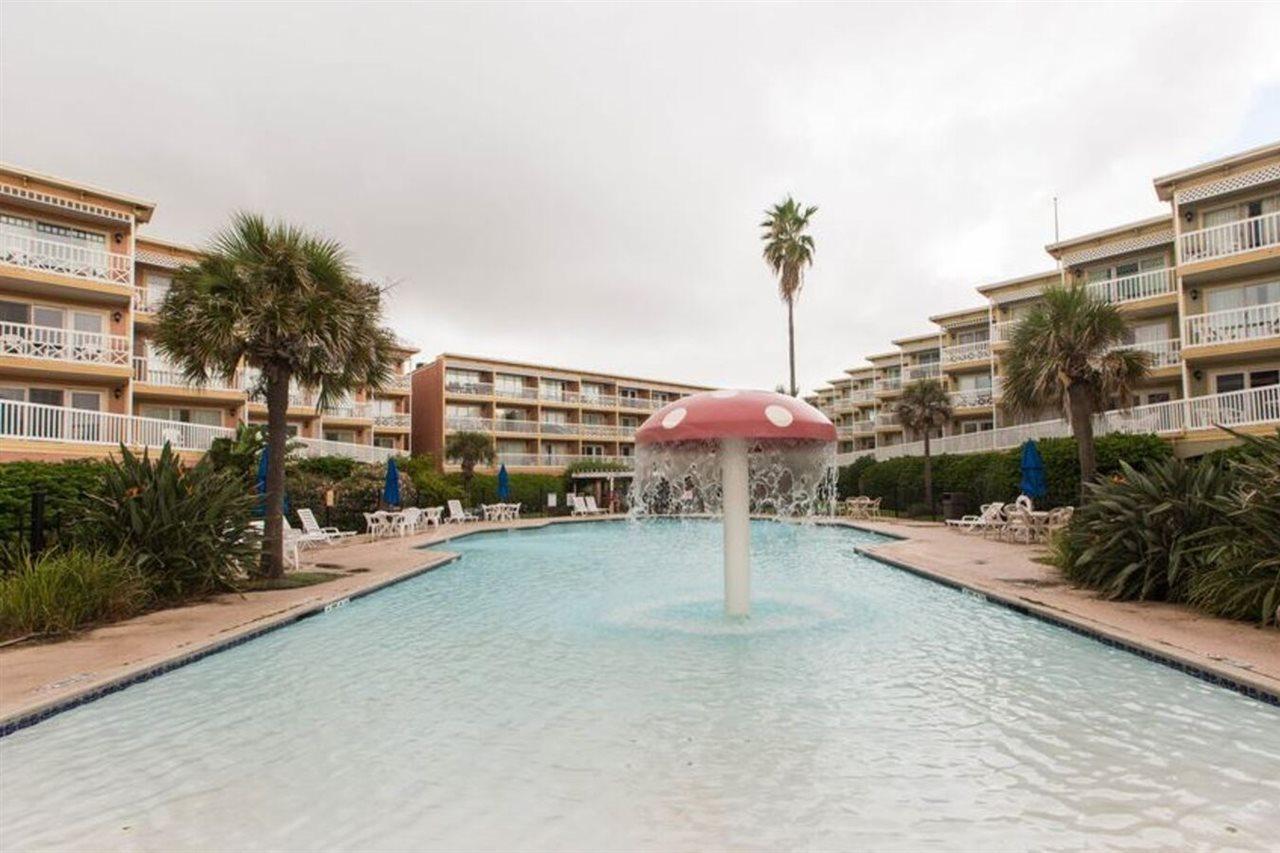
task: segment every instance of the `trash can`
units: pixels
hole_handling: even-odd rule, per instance
[[[957,492],[943,492],[941,502],[941,511],[943,519],[958,519],[963,517],[967,511],[967,497],[965,493]]]

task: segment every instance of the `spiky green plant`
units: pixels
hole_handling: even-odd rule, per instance
[[[268,411],[268,460],[265,525],[260,571],[271,578],[283,574],[283,507],[288,401],[291,383],[318,391],[318,407],[322,410],[356,389],[380,387],[390,379],[394,334],[381,324],[381,288],[359,279],[342,245],[283,223],[269,223],[258,215],[241,213],[214,239],[202,260],[179,271],[159,313],[156,339],[161,351],[193,381],[202,382],[215,375],[229,381],[244,366],[259,370],[262,383],[253,392],[264,395]]]
[[[1062,409],[1069,419],[1078,447],[1082,484],[1092,483],[1097,471],[1092,416],[1112,402],[1128,407],[1133,387],[1148,373],[1150,354],[1141,350],[1120,347],[1125,341],[1127,325],[1115,306],[1095,297],[1082,287],[1054,286],[1046,289],[1030,313],[1015,326],[1006,362],[1002,388],[1002,404],[1014,412],[1031,413],[1050,406]]]
[[[932,466],[930,443],[932,431],[941,429],[952,417],[950,398],[940,382],[930,379],[913,382],[905,388],[895,408],[903,425],[923,435],[924,479],[925,501],[929,508],[929,513],[933,512]]]
[[[1280,624],[1280,430],[1274,436],[1258,437],[1240,435],[1246,452],[1226,462],[1234,476],[1231,488],[1216,502],[1223,519],[1202,535],[1206,570],[1196,577],[1189,591],[1188,600],[1195,606],[1231,618],[1254,619],[1263,624]]]
[[[0,638],[28,635],[59,635],[73,632],[93,624],[128,618],[146,609],[154,598],[148,580],[127,555],[98,548],[52,548],[36,556],[20,546],[9,546],[0,558],[8,568],[0,577]]]
[[[812,265],[815,248],[813,237],[806,233],[811,218],[817,211],[818,207],[802,207],[789,195],[784,201],[767,210],[765,219],[760,225],[764,232],[761,238],[764,242],[763,258],[778,280],[779,295],[787,306],[790,383],[790,396],[798,396],[795,361],[794,326],[794,304],[803,285],[805,267]]]
[[[89,504],[77,533],[87,544],[127,554],[148,579],[158,599],[171,602],[216,591],[234,589],[236,579],[255,562],[259,544],[250,532],[250,517],[256,498],[236,475],[205,466],[187,468],[167,443],[153,460],[145,450],[140,456],[121,445],[120,458],[107,465],[99,492],[89,495]]]
[[[1069,526],[1061,534],[1053,553],[1058,566],[1072,582],[1096,589],[1109,599],[1185,601],[1199,576],[1210,567],[1211,557],[1201,545],[1200,533],[1220,525],[1225,518],[1219,500],[1229,490],[1232,476],[1227,466],[1211,459],[1197,462],[1169,459],[1150,463],[1143,472],[1121,461],[1121,475],[1085,485],[1090,499],[1077,510]]]

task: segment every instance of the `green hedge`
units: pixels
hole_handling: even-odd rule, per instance
[[[30,523],[31,492],[39,487],[46,492],[46,523],[53,528],[62,528],[74,524],[83,511],[86,493],[99,491],[105,469],[103,461],[86,459],[61,462],[20,461],[0,464],[0,540],[9,540],[23,536]]]
[[[985,453],[937,455],[931,460],[935,501],[945,492],[964,492],[970,511],[983,503],[1012,500],[1018,493],[1021,479],[1020,448]],[[905,510],[924,501],[923,456],[911,456],[882,461],[864,457],[841,469],[839,483],[841,497],[859,494],[882,499],[882,508],[890,510]],[[1038,439],[1037,444],[1045,463],[1048,495],[1040,504],[1047,507],[1079,503],[1080,481],[1077,447],[1074,438]],[[1116,434],[1099,437],[1095,443],[1099,475],[1110,475],[1119,471],[1121,459],[1135,466],[1171,456],[1171,445],[1154,435]]]

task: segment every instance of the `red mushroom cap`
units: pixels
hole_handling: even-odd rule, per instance
[[[836,429],[824,415],[804,401],[773,392],[742,390],[720,390],[690,395],[668,404],[649,417],[635,434],[638,445],[731,438],[757,439],[785,439],[835,442],[837,437]]]

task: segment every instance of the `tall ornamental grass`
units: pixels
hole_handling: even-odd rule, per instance
[[[64,635],[94,624],[114,621],[136,615],[151,606],[153,595],[148,580],[127,555],[104,550],[83,548],[51,549],[35,558],[20,548],[9,548],[1,558],[8,569],[0,579],[0,639],[28,635]]]

